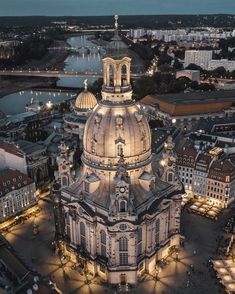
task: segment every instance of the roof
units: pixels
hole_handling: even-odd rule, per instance
[[[189,167],[194,167],[196,158],[198,153],[198,152],[195,148],[191,147],[187,148],[183,147],[180,151],[177,152],[177,165]]]
[[[20,189],[33,183],[34,183],[32,179],[27,176],[19,171],[15,170],[7,169],[3,169],[5,170],[0,170],[0,197],[2,197],[12,191]]]
[[[12,154],[18,157],[24,158],[25,154],[24,153],[19,147],[18,145],[17,145],[13,142],[9,142],[4,140],[0,140],[0,149],[6,150],[4,151],[11,154]]]
[[[92,109],[96,106],[97,102],[96,98],[94,94],[85,89],[85,90],[78,95],[75,102],[75,106],[76,110],[88,110]]]
[[[233,162],[229,159],[225,160],[217,160],[213,162],[211,166],[208,174],[208,178],[209,178],[220,181],[227,182],[231,182],[235,177],[235,166]]]
[[[42,145],[32,142],[24,140],[19,140],[15,142],[24,153],[28,155],[29,154],[31,154],[35,152],[42,151],[43,151],[44,147]]]
[[[172,115],[178,115],[176,116],[185,115],[190,115],[200,113],[205,113],[218,112],[223,110],[223,109],[231,107],[235,100],[235,89],[230,91],[222,91],[202,92],[184,93],[157,95],[148,95],[141,100],[141,103],[149,105],[150,104],[155,105],[159,107],[159,109]]]
[[[118,33],[118,32],[116,29],[113,37],[110,42],[106,47],[106,56],[109,57],[120,58],[125,57],[129,55],[128,52],[128,45],[122,41],[122,39]]]
[[[30,118],[38,115],[34,112],[32,112],[28,111],[30,112],[25,112],[13,115],[8,117],[8,120],[11,122],[16,123],[23,122],[28,118]]]

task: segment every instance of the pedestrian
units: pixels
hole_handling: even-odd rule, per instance
[[[196,250],[195,251],[194,249],[193,254],[196,255]]]

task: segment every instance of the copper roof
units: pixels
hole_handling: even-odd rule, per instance
[[[159,95],[148,95],[141,100],[140,102],[147,105],[151,104],[158,106],[160,110],[175,116],[191,115],[195,114],[204,113],[218,112],[223,110],[223,109],[231,107],[235,99],[235,91],[215,91],[211,92],[207,92],[199,93],[200,92],[186,93],[169,94]]]

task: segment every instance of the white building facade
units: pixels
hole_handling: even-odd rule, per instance
[[[188,65],[193,64],[200,66],[203,69],[208,69],[209,63],[212,59],[213,51],[211,50],[186,50],[185,53],[185,58],[184,67],[186,68]]]
[[[0,223],[12,217],[17,215],[23,211],[35,205],[37,202],[35,183],[29,178],[24,174],[15,170],[5,169],[0,171]]]

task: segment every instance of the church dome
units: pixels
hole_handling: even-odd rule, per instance
[[[84,153],[83,157],[87,164],[96,164],[109,167],[110,166],[117,165],[119,157],[122,153],[125,157],[125,161],[130,167],[149,161],[151,157],[151,137],[149,125],[144,115],[137,105],[131,100],[124,103],[118,103],[110,105],[107,101],[101,101],[93,111],[86,124],[84,132],[84,138],[83,142],[84,148]]]
[[[96,106],[97,102],[95,95],[87,90],[87,80],[85,80],[84,83],[85,86],[84,91],[79,94],[76,99],[75,104],[75,108],[79,110],[79,109],[83,110],[87,110],[92,109]]]
[[[120,57],[128,56],[128,45],[127,45],[123,42],[121,37],[118,34],[118,32],[115,32],[114,36],[111,40],[111,42],[107,45],[106,50],[106,56],[113,57],[122,58]]]

